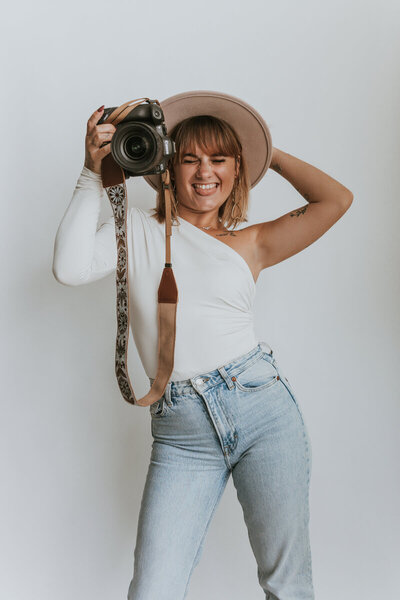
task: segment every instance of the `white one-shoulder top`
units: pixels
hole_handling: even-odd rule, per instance
[[[256,286],[251,270],[242,256],[229,246],[179,216],[179,224],[172,225],[171,248],[172,267],[178,288],[178,295],[174,368],[169,381],[181,381],[217,368],[246,353],[258,344],[253,325],[253,308]],[[115,272],[117,256],[114,221],[113,215],[98,228],[98,219],[104,192],[101,183],[101,176],[83,167],[71,200],[57,231],[54,248],[53,273],[58,281],[66,285],[85,284]],[[152,215],[155,210],[130,207],[127,214],[127,226],[131,329],[140,359],[148,377],[154,379],[157,371],[158,355],[157,293],[165,261],[165,224],[160,224]]]

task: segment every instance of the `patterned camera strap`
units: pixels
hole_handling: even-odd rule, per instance
[[[144,397],[137,399],[132,388],[127,368],[127,356],[130,325],[129,308],[128,250],[127,237],[127,195],[124,171],[115,161],[110,152],[102,161],[101,169],[102,183],[111,204],[114,216],[117,248],[116,291],[117,334],[116,338],[115,371],[119,387],[124,399],[133,405],[148,406],[161,398],[166,388],[173,369],[176,331],[176,316],[178,297],[178,291],[172,268],[170,238],[172,234],[171,219],[171,199],[170,174],[168,169],[161,175],[165,212],[165,264],[158,290],[158,365],[156,377],[149,391]],[[104,122],[116,125],[121,121],[138,105],[149,98],[142,98],[125,103],[114,110]]]

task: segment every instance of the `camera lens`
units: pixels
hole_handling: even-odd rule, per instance
[[[120,139],[121,147],[121,153],[125,161],[135,164],[137,167],[142,166],[153,159],[157,144],[156,143],[154,134],[149,127],[141,123],[132,124],[127,123],[125,129],[122,130]]]
[[[127,157],[133,160],[141,160],[148,150],[149,146],[148,140],[141,136],[134,135],[127,138],[124,142],[124,149]]]
[[[132,174],[137,175],[144,173],[152,169],[162,160],[163,154],[163,147],[161,139],[155,128],[144,122],[129,122],[119,124],[111,142],[112,146],[111,150],[114,158],[117,163]]]

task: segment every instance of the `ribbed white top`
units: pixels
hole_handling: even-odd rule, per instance
[[[169,380],[180,381],[219,367],[249,351],[258,344],[253,327],[253,305],[256,287],[250,268],[241,255],[229,246],[180,217],[178,225],[172,225],[171,248],[172,266],[178,289],[178,295],[174,369]],[[66,285],[85,284],[115,272],[117,257],[114,218],[110,218],[97,229],[102,195],[106,196],[101,184],[101,177],[84,167],[80,175],[70,203],[58,228],[54,249],[53,272],[58,281]],[[154,209],[128,208],[127,227],[130,294],[130,318],[134,340],[147,377],[155,378],[158,360],[157,293],[165,261],[165,224],[160,224],[152,216]]]

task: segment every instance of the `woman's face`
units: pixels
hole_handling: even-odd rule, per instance
[[[184,153],[181,163],[175,163],[174,168],[176,194],[179,205],[192,212],[208,212],[218,210],[230,195],[234,184],[235,177],[239,172],[239,163],[235,168],[235,158],[231,156],[222,156],[210,151],[211,155],[203,153],[196,144],[194,153]]]

